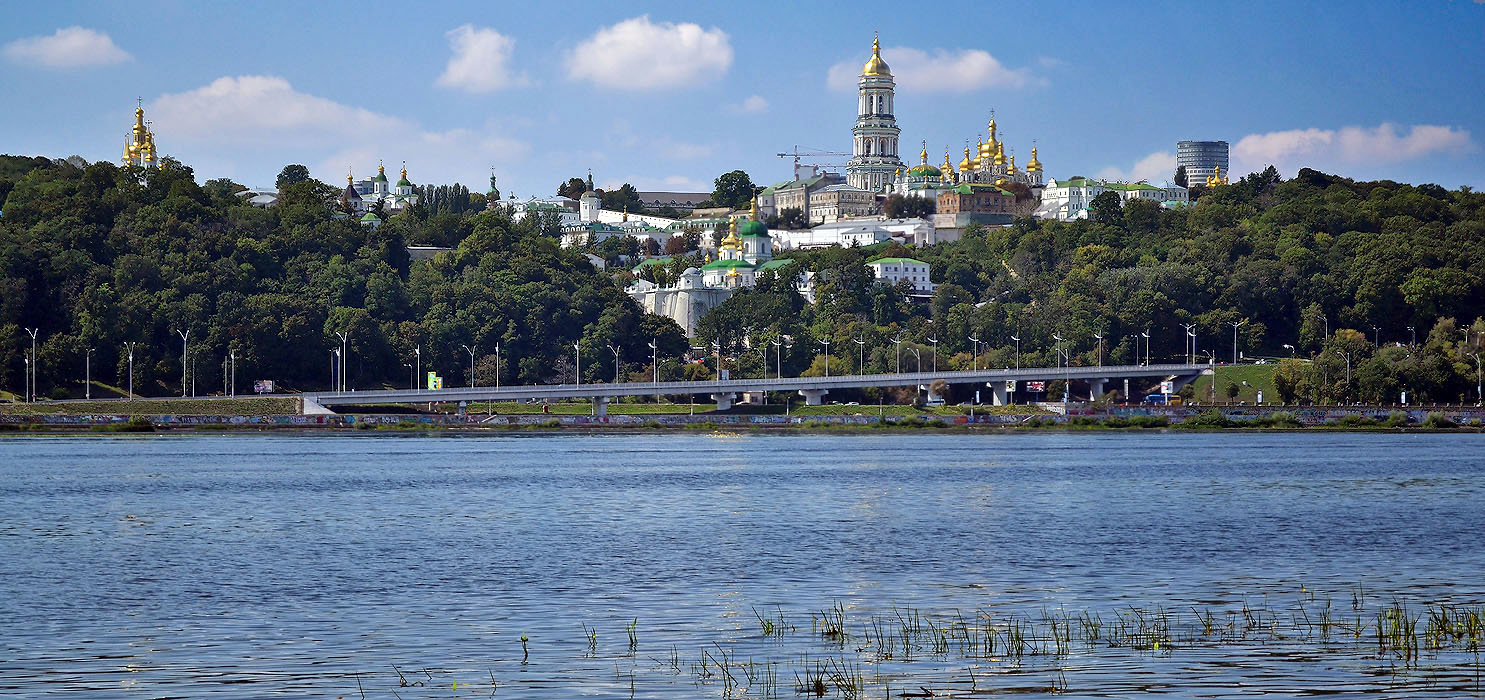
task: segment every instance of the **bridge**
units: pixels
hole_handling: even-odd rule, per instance
[[[513,386],[335,392],[307,392],[303,394],[304,411],[327,410],[334,406],[398,404],[429,402],[480,402],[587,398],[595,401],[595,414],[605,415],[609,400],[622,396],[706,394],[718,403],[718,410],[728,410],[740,393],[789,391],[805,396],[807,405],[819,405],[830,390],[898,386],[930,386],[939,379],[950,384],[986,384],[992,391],[993,405],[1008,404],[1013,397],[1009,382],[1023,388],[1023,382],[1060,380],[1084,382],[1090,399],[1102,396],[1108,381],[1118,379],[1172,379],[1178,388],[1213,369],[1209,364],[1171,364],[1053,367],[1049,368],[993,369],[842,375],[826,377],[782,377],[720,380],[530,385]]]

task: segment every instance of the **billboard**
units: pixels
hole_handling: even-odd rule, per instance
[[[1016,380],[1005,380],[1005,391],[1013,394],[1016,390]]]
[[[1042,393],[1046,391],[1046,381],[1026,381],[1025,385],[1027,392]]]
[[[435,372],[431,371],[427,373],[427,381],[426,388],[431,389],[443,389],[443,379]]]
[[[1174,382],[1169,380],[1165,381],[1162,381],[1160,387],[1160,393],[1168,395],[1175,393],[1174,388]]]
[[[262,394],[275,392],[276,390],[275,382],[272,380],[256,380],[253,385],[255,393]]]

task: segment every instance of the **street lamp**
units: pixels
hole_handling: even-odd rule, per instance
[[[858,377],[863,373],[864,361],[864,348],[865,342],[863,338],[854,338],[853,340],[858,346]]]
[[[575,356],[576,364],[575,368],[576,372],[576,384],[580,386],[582,382],[580,367],[581,367],[580,344],[579,342],[574,342],[573,347],[575,351]]]
[[[1094,333],[1093,336],[1098,342],[1098,346],[1097,350],[1098,356],[1098,366],[1102,368],[1103,342],[1104,336],[1100,333]]]
[[[936,374],[937,342],[938,344],[936,337],[930,337],[929,340],[933,347],[932,370]]]
[[[23,401],[29,404],[32,400],[32,390],[30,385],[32,365],[30,355],[23,357],[24,365],[24,370],[25,384],[23,390]]]
[[[336,391],[336,387],[338,386],[337,375],[339,364],[340,349],[336,348],[332,348],[329,352],[330,366],[331,374],[330,372],[331,386],[330,391]]]
[[[1414,326],[1408,326],[1407,329],[1410,333],[1410,347],[1416,345],[1416,334]]]
[[[1241,326],[1245,325],[1249,322],[1248,318],[1238,322],[1228,322],[1233,328],[1233,363],[1235,366],[1238,362],[1237,353],[1237,344],[1238,330]]]
[[[340,365],[340,380],[339,391],[344,392],[347,386],[346,375],[346,362],[348,355],[347,343],[348,339],[348,332],[335,332],[334,334],[340,338],[341,342]]]
[[[131,340],[124,343],[124,349],[129,351],[129,398],[134,399],[134,346],[140,344]]]
[[[894,372],[900,374],[900,360],[901,344],[902,340],[900,332],[893,340],[895,347],[895,361]]]
[[[1150,359],[1150,343],[1149,345],[1150,335],[1148,327],[1145,331],[1141,332],[1140,336],[1145,340],[1145,359],[1143,364],[1148,367]]]
[[[1325,337],[1322,341],[1322,349],[1325,341],[1329,339],[1330,335],[1328,329],[1328,318],[1323,314],[1317,314],[1317,316],[1312,318],[1319,318],[1324,323],[1325,333]]]
[[[1181,324],[1186,332],[1185,344],[1188,349],[1188,363],[1194,364],[1196,337],[1194,330],[1196,323]]]
[[[1379,333],[1379,327],[1375,325],[1370,326],[1374,332],[1374,348],[1380,348]]]
[[[470,373],[468,379],[468,386],[472,388],[476,386],[475,377],[475,350],[468,345],[466,344],[460,346],[470,355]],[[342,375],[342,381],[344,378]]]
[[[1297,350],[1294,345],[1288,344],[1283,344],[1282,348],[1291,350],[1291,355],[1292,357],[1297,354]]]
[[[916,361],[916,372],[921,374],[921,355],[918,349],[915,347],[910,346],[909,351],[913,353],[915,357]]]
[[[235,398],[235,378],[236,360],[235,349],[229,351],[229,357],[231,361],[230,376],[230,388],[229,395]]]
[[[402,365],[410,370],[410,389],[415,390],[417,389],[417,381],[416,370],[413,364],[404,362]]]
[[[653,383],[658,384],[658,352],[657,339],[652,339],[652,341],[648,342],[648,346],[652,349],[652,359]]]
[[[972,369],[977,372],[978,368],[977,364],[979,349],[978,351],[980,340],[978,337],[972,335],[967,338],[972,341],[973,346],[972,361]]]
[[[91,355],[94,351],[94,348],[90,347],[86,349],[85,368],[85,399],[91,399],[91,388],[90,371]]]
[[[620,352],[618,348],[609,343],[608,347],[614,356],[614,369],[615,375],[614,383],[616,384],[620,383],[620,371],[621,367],[619,358]]]
[[[829,351],[829,347],[831,342],[828,338],[818,341],[825,347],[825,377],[829,379],[829,362],[830,358]]]
[[[189,329],[182,330],[178,329],[177,332],[181,336],[183,341],[182,360],[182,395],[184,398],[187,394],[187,349]]]
[[[1481,361],[1480,353],[1471,353],[1477,365],[1477,407],[1485,402],[1485,393],[1482,393],[1482,389],[1485,389],[1485,382],[1482,382]]]
[[[1056,342],[1056,349],[1057,359],[1056,357],[1060,369],[1061,359],[1061,345],[1063,338],[1054,332],[1053,337]]]
[[[783,341],[782,338],[775,338],[769,342],[775,347],[776,361],[776,377],[782,380],[781,366],[781,362]]]
[[[1019,343],[1021,339],[1017,336],[1013,335],[1009,337],[1015,342],[1015,365],[1017,370],[1019,370]]]
[[[27,392],[29,397],[28,402],[34,402],[36,392],[37,376],[36,345],[39,328],[25,328],[31,339],[31,351],[27,363],[27,376],[29,380],[29,388]]]
[[[717,378],[719,382],[722,377],[723,362],[722,359],[720,342],[716,340],[711,342],[711,347],[715,350],[717,361]]]

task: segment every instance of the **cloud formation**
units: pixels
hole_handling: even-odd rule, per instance
[[[1339,166],[1353,166],[1363,164],[1396,164],[1435,154],[1454,154],[1472,152],[1476,147],[1468,131],[1457,127],[1433,125],[1398,126],[1389,122],[1375,127],[1348,126],[1337,130],[1312,128],[1253,134],[1244,137],[1232,146],[1231,160],[1234,173],[1257,172],[1272,163],[1284,174],[1292,175],[1300,168],[1335,169]]]
[[[986,51],[974,49],[952,51],[940,48],[927,51],[905,47],[882,48],[882,57],[889,65],[898,88],[908,91],[925,92],[953,92],[964,93],[989,88],[1021,88],[1032,82],[1032,77],[1027,69],[1009,69]],[[835,64],[828,70],[827,85],[834,91],[854,91],[864,63],[852,60]]]
[[[446,33],[452,54],[444,71],[435,81],[438,86],[474,93],[486,93],[530,84],[525,74],[514,72],[510,66],[515,40],[492,29],[465,24]]]
[[[337,184],[349,165],[364,175],[378,159],[407,161],[416,178],[445,178],[467,172],[472,176],[483,170],[487,163],[524,157],[530,148],[524,143],[496,132],[491,124],[479,131],[464,128],[431,132],[410,121],[297,91],[286,79],[278,76],[246,75],[220,78],[198,89],[161,96],[146,108],[167,153],[197,156],[190,151],[199,151],[201,161],[223,156],[259,157],[264,149],[281,148],[284,162],[311,162],[316,177]]]
[[[729,36],[719,28],[704,29],[695,23],[652,23],[647,14],[603,28],[577,46],[567,58],[568,78],[611,88],[653,90],[692,86],[722,77],[732,65],[733,53]]]
[[[739,107],[740,111],[754,114],[767,112],[769,104],[766,99],[758,95],[752,95],[743,100]]]
[[[1093,176],[1097,179],[1126,182],[1148,181],[1153,184],[1161,184],[1173,179],[1176,162],[1175,156],[1168,152],[1156,152],[1148,155],[1135,162],[1128,171],[1115,166],[1104,167]]]
[[[59,29],[52,35],[21,38],[4,45],[4,55],[12,61],[35,64],[50,68],[70,68],[109,65],[131,60],[132,56],[116,45],[109,35],[95,30],[76,26]]]

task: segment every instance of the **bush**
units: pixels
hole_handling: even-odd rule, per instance
[[[65,400],[71,398],[69,393],[64,387],[53,387],[47,394],[48,398],[55,400]]]
[[[1358,415],[1347,415],[1333,422],[1335,426],[1348,428],[1371,427],[1378,425],[1378,421],[1370,417]]]
[[[1430,412],[1422,423],[1422,427],[1433,429],[1443,429],[1456,427],[1455,423],[1446,417],[1445,413],[1439,412]]]
[[[1403,411],[1392,411],[1386,419],[1381,422],[1381,425],[1385,427],[1404,427],[1410,423],[1409,417],[1407,413]]]
[[[1258,427],[1297,428],[1304,426],[1293,412],[1281,411],[1262,417],[1251,422],[1251,425]]]
[[[1206,428],[1227,428],[1233,426],[1233,422],[1217,409],[1211,409],[1187,419],[1178,425],[1183,428],[1201,429]]]

